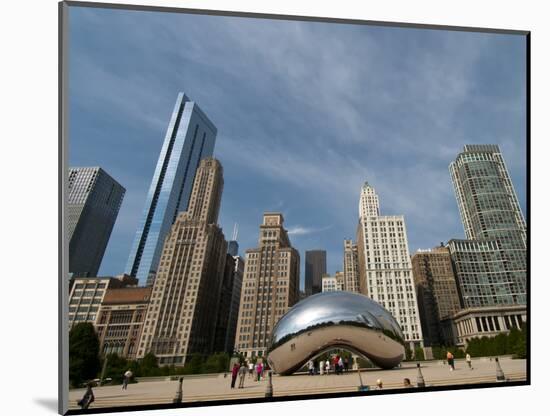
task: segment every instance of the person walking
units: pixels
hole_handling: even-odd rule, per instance
[[[325,369],[327,376],[330,372],[330,363],[327,357],[327,360],[325,362]]]
[[[92,384],[93,383],[89,382],[87,384],[87,388],[83,397],[76,403],[83,409],[88,409],[91,403],[95,401],[95,397],[92,388]]]
[[[337,375],[339,374],[338,365],[338,355],[334,356],[332,360],[332,364],[334,369],[335,374]]]
[[[466,361],[470,370],[473,370],[471,359],[471,357],[469,353],[467,353],[466,356]]]
[[[348,372],[349,368],[349,362],[348,357],[345,357],[344,360],[344,368],[345,372]]]
[[[238,388],[244,388],[244,383],[246,376],[247,371],[247,367],[244,362],[240,367],[239,370],[238,375],[239,373],[239,384]]]
[[[447,361],[450,368],[450,371],[454,371],[455,370],[454,363],[454,355],[449,351],[447,351]]]
[[[256,364],[257,377],[257,381],[261,381],[261,378],[263,370],[263,364],[260,362]]]
[[[240,367],[238,363],[234,363],[231,373],[231,388],[232,390],[235,386],[235,384],[239,370]]]
[[[249,378],[253,378],[254,376],[254,363],[250,361],[248,363]]]
[[[127,386],[130,380],[133,375],[132,371],[129,369],[124,373],[122,389],[125,390],[127,390]]]
[[[312,360],[309,360],[308,363],[308,370],[310,376],[314,375],[314,364]]]
[[[342,358],[343,357],[339,357],[338,364],[339,370],[341,375],[343,372],[344,366],[344,362]]]

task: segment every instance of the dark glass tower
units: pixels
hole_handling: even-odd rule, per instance
[[[322,275],[326,274],[326,251],[322,250],[313,250],[309,251],[306,251],[305,266],[305,287],[306,297],[321,292],[322,288]]]
[[[69,250],[69,272],[76,276],[97,276],[98,271],[116,219],[126,190],[102,169],[98,167],[78,167],[69,169],[68,188],[68,228]]]
[[[199,107],[183,93],[179,93],[168,127],[162,148],[147,196],[143,213],[134,240],[125,272],[139,279],[140,284],[152,285],[154,280],[165,238],[175,220],[178,213],[187,209],[195,174],[201,160],[213,155],[217,129]]]
[[[526,304],[526,269],[527,265],[526,246],[526,225],[519,205],[518,200],[499,147],[495,145],[466,145],[463,151],[450,166],[450,171],[467,240],[450,240],[449,245],[464,308],[518,304]]]

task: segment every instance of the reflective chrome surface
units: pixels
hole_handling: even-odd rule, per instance
[[[403,335],[398,323],[388,311],[376,302],[366,296],[352,292],[337,291],[321,293],[308,297],[297,304],[282,317],[273,329],[270,349],[267,360],[272,369],[279,374],[290,374],[302,367],[307,361],[332,348],[343,348],[369,359],[376,365],[382,368],[392,368],[399,364],[404,357]]]

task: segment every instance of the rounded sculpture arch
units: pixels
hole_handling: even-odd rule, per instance
[[[268,352],[267,360],[271,368],[277,373],[285,375],[291,374],[300,368],[309,360],[331,349],[342,348],[368,359],[381,368],[388,369],[397,366],[402,360],[405,354],[403,334],[397,322],[390,312],[368,297],[356,293],[341,291],[318,293],[301,301],[288,311],[279,321],[274,328],[271,335],[271,346]]]

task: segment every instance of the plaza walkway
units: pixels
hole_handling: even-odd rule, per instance
[[[165,380],[163,381],[144,381],[128,385],[126,392],[119,386],[94,387],[95,401],[90,408],[172,403],[178,386],[178,380]],[[247,375],[244,389],[230,389],[231,378],[221,375],[188,378],[183,380],[183,402],[255,398],[264,397],[268,380],[255,381]],[[357,371],[351,371],[342,375],[316,375],[298,374],[290,376],[273,376],[273,396],[289,396],[358,391],[359,377]],[[488,358],[473,359],[473,370],[468,369],[464,360],[456,360],[456,370],[451,372],[446,364],[441,361],[433,361],[420,363],[426,386],[457,385],[496,382],[496,363]],[[394,389],[403,388],[403,378],[409,378],[412,384],[416,386],[417,372],[416,363],[403,363],[402,367],[390,370],[366,369],[361,371],[362,383],[374,388],[377,379],[382,379],[385,389]],[[502,356],[500,363],[505,376],[510,381],[526,380],[526,360],[515,360]],[[77,402],[84,394],[84,389],[76,389],[69,392],[69,409],[78,409]]]

